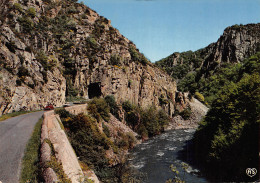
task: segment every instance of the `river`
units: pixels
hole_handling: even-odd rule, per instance
[[[143,143],[138,145],[130,152],[130,156],[129,161],[130,165],[135,168],[140,172],[145,175],[146,179],[141,182],[148,183],[165,183],[169,178],[173,178],[173,174],[170,168],[171,163],[172,164],[177,167],[178,171],[180,172],[179,177],[183,179],[187,183],[200,183],[209,182],[204,178],[199,175],[199,171],[189,165],[189,168],[185,172],[181,165],[182,161],[180,157],[180,153],[183,149],[187,141],[191,139],[195,131],[194,129],[180,129],[168,131],[162,134],[148,140]]]

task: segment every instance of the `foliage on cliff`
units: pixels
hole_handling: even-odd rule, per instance
[[[17,1],[9,1],[5,0],[1,3],[0,10],[1,14],[0,23],[0,114],[19,110],[26,106],[26,110],[39,109],[51,103],[56,107],[64,105],[65,99],[73,99],[78,97],[89,98],[104,96],[113,94],[118,101],[130,100],[145,107],[151,104],[150,101],[156,101],[161,94],[169,93],[174,96],[176,89],[176,85],[173,79],[152,64],[136,47],[134,43],[125,37],[116,29],[111,24],[110,20],[102,16],[82,3],[73,0],[43,0],[31,1],[25,0]],[[163,107],[171,114],[174,109],[168,104]],[[146,86],[153,89],[156,95],[147,93]],[[92,84],[96,84],[97,88],[91,89]],[[159,104],[155,102],[155,106],[159,107]],[[159,81],[162,85],[157,85]],[[134,98],[138,100],[131,100]]]
[[[222,88],[213,102],[210,110],[203,121],[201,123],[193,138],[196,148],[196,156],[200,164],[204,164],[207,168],[206,174],[215,180],[222,181],[252,181],[257,179],[257,176],[253,178],[248,177],[245,173],[246,168],[251,167],[259,168],[258,152],[260,113],[260,53],[259,53],[245,60],[244,64],[234,70],[235,69],[224,69],[235,78]]]
[[[169,118],[166,113],[162,110],[157,110],[154,105],[146,109],[143,109],[140,107],[133,105],[128,101],[127,101],[122,104],[122,105],[125,112],[125,119],[128,125],[140,135],[141,135],[141,137],[145,139],[145,138],[157,135],[164,131],[164,127],[168,124],[170,119]]]
[[[129,179],[134,179],[128,171],[132,171],[124,163],[127,150],[133,148],[136,143],[136,137],[130,132],[125,133],[116,127],[112,126],[112,130],[111,128],[109,111],[115,109],[115,104],[113,100],[113,96],[106,97],[107,101],[102,98],[94,98],[88,105],[88,115],[83,114],[73,115],[68,112],[64,109],[57,109],[56,113],[60,115],[63,125],[73,147],[80,161],[87,165],[90,168],[94,170],[99,179],[103,182],[129,182]],[[103,120],[109,121],[107,123]]]
[[[213,43],[204,48],[194,52],[190,51],[179,53],[175,53],[157,62],[156,65],[162,68],[170,75],[178,80],[178,90],[192,93],[199,92],[205,97],[205,103],[211,104],[219,90],[230,82],[237,79],[235,73],[241,66],[244,61],[244,59],[254,54],[258,51],[260,51],[260,36],[259,32],[260,28],[260,24],[250,24],[246,25],[236,25],[226,28],[223,34],[216,43]],[[246,43],[250,40],[249,44]]]

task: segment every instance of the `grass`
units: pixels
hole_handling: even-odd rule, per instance
[[[41,143],[40,140],[41,130],[41,126],[43,119],[42,117],[36,124],[34,128],[34,130],[30,139],[26,147],[25,153],[22,162],[22,167],[20,181],[21,183],[28,182],[33,182],[37,183],[39,179],[39,152]]]
[[[1,117],[0,115],[0,121],[3,121],[12,117],[18,116],[24,114],[33,112],[35,111],[18,111],[11,113],[2,115]]]
[[[81,97],[67,96],[66,98],[66,102],[70,102],[81,103],[86,103],[87,100],[85,98]]]

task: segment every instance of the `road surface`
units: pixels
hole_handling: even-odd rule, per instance
[[[38,112],[30,113],[11,118],[4,121],[0,122],[0,182],[5,183],[19,183],[19,178],[21,171],[21,163],[24,153],[26,145],[31,136],[33,130],[35,125],[38,121],[41,116],[43,115],[44,111],[40,111]]]

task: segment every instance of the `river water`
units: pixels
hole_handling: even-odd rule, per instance
[[[182,168],[181,163],[183,162],[180,157],[180,154],[183,155],[182,151],[187,141],[191,139],[195,131],[194,129],[180,129],[168,131],[160,135],[150,139],[141,144],[137,145],[130,153],[129,164],[147,177],[141,182],[148,183],[165,183],[169,178],[173,178],[174,176],[170,168],[171,163],[172,164],[177,167],[178,171],[180,172],[179,177],[183,179],[187,183],[203,183],[208,181],[199,175],[199,171],[191,166],[190,165],[186,171]],[[185,153],[184,157],[185,156],[190,156]],[[189,157],[184,158],[189,160]]]

